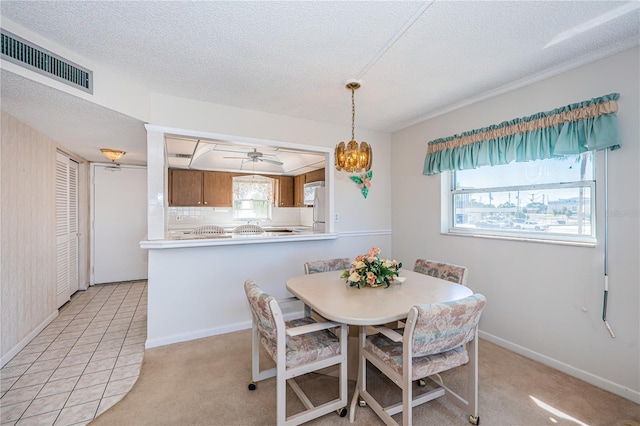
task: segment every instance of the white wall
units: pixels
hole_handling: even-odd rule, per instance
[[[204,337],[250,327],[250,314],[243,288],[244,280],[251,278],[268,292],[278,297],[286,296],[285,282],[288,278],[302,274],[304,261],[340,257],[354,257],[367,251],[374,245],[380,247],[384,256],[391,258],[391,226],[389,134],[358,129],[358,135],[371,144],[374,154],[372,189],[365,200],[347,173],[335,173],[329,176],[328,185],[333,185],[335,212],[341,216],[334,229],[339,238],[317,241],[278,242],[258,244],[185,248],[149,249],[149,286],[147,347],[151,347]],[[166,96],[154,95],[152,105],[152,125],[148,127],[149,240],[162,239],[162,221],[167,219],[159,211],[163,203],[166,214],[166,163],[161,148],[161,132],[177,133],[166,129],[186,129],[190,132],[204,132],[311,146],[331,151],[336,144],[350,135],[350,127],[333,125]]]
[[[470,270],[469,287],[488,296],[488,305],[480,324],[482,336],[499,344],[640,403],[640,261],[639,186],[640,134],[638,122],[640,115],[640,49],[636,48],[534,84],[469,106],[415,125],[392,135],[393,231],[393,251],[395,257],[409,264],[420,256],[466,265]],[[604,95],[612,92],[620,93],[618,114],[623,148],[609,153],[609,267],[610,289],[607,316],[616,338],[610,337],[601,318],[603,290],[603,238],[604,212],[601,183],[598,184],[598,247],[592,248],[440,235],[440,176],[425,176],[421,174],[428,141]]]

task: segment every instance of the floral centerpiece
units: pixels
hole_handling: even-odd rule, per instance
[[[398,270],[402,267],[402,263],[395,260],[383,259],[379,258],[380,248],[373,247],[367,254],[359,255],[351,263],[351,268],[342,272],[341,278],[345,279],[349,286],[362,288],[367,286],[372,287],[379,287],[381,286],[388,287],[394,278],[399,275]]]

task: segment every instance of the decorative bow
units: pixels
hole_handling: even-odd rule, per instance
[[[357,183],[361,191],[364,198],[366,199],[368,194],[369,188],[371,187],[372,169],[365,174],[358,176],[351,176],[350,179],[356,183]]]

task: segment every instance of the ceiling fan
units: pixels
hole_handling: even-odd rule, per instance
[[[265,162],[277,165],[283,165],[283,163],[279,161],[275,160],[268,159],[263,157],[263,153],[258,151],[254,148],[253,152],[248,152],[245,157],[222,157],[228,159],[240,159],[255,162]]]

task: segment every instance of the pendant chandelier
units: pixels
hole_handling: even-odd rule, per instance
[[[351,173],[365,171],[369,171],[372,164],[372,151],[370,145],[363,141],[360,145],[355,139],[354,133],[355,125],[355,90],[359,89],[361,85],[358,81],[352,80],[347,82],[346,88],[351,91],[352,105],[352,130],[351,139],[346,146],[343,140],[335,147],[335,166],[337,171],[343,171]]]

